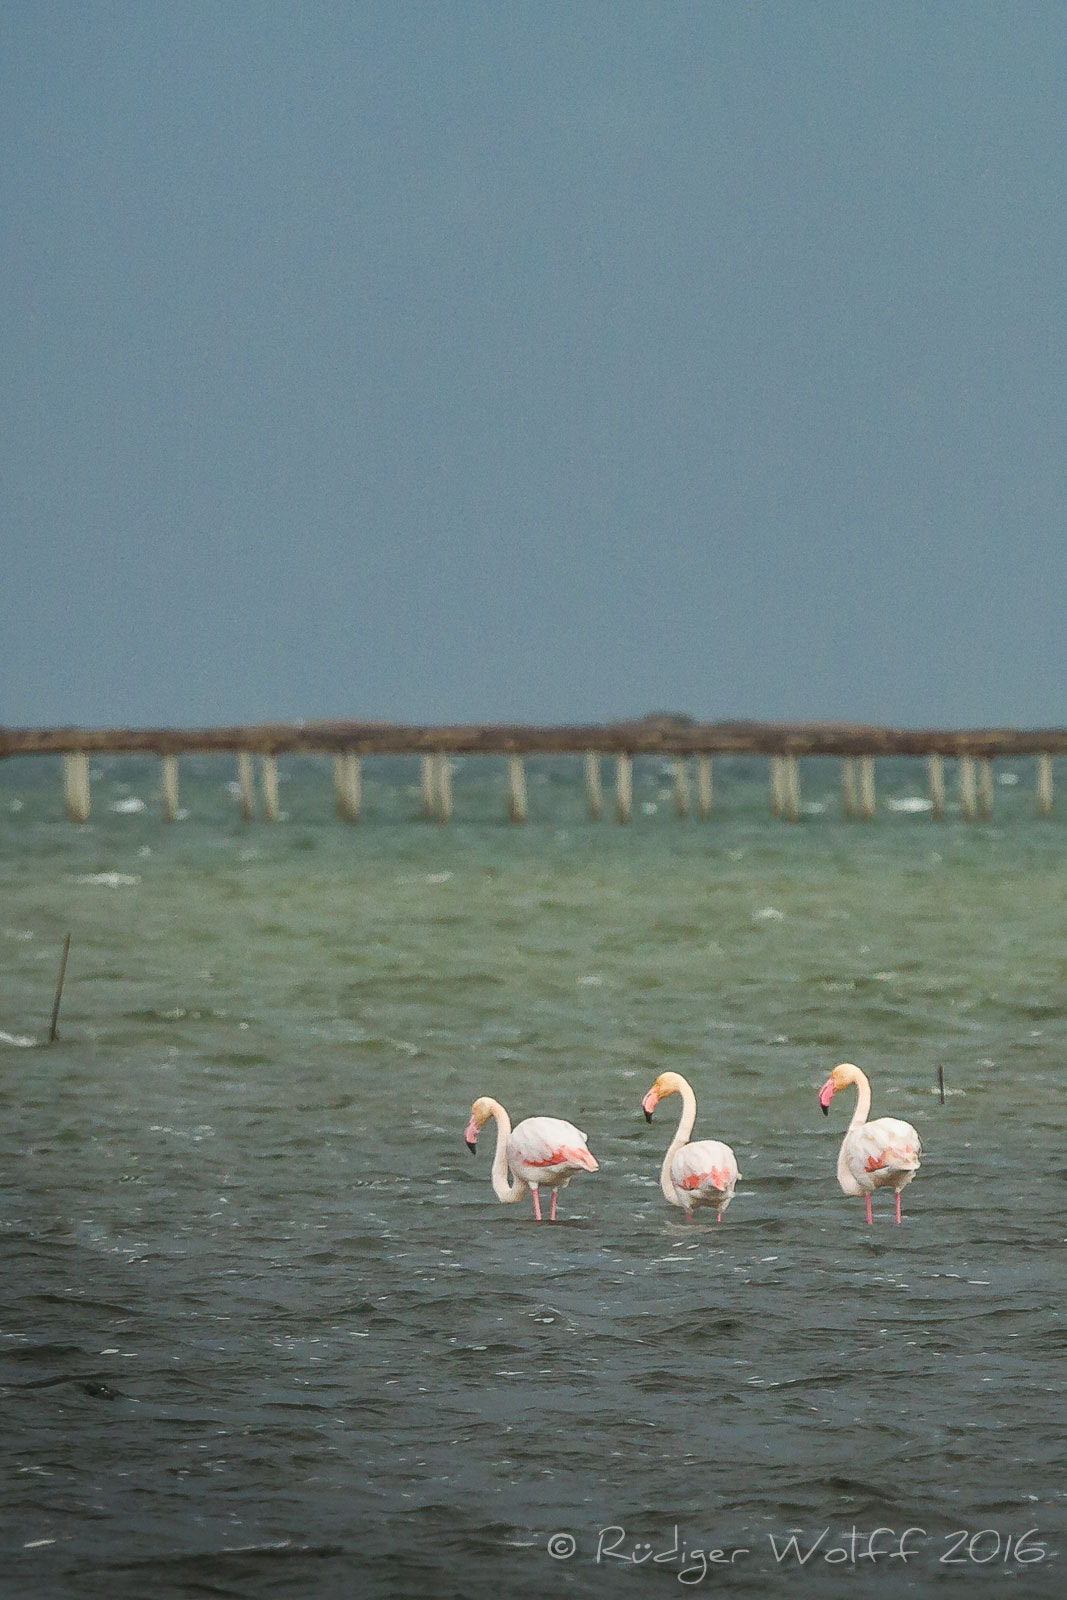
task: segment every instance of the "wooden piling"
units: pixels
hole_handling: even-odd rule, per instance
[[[442,823],[446,823],[451,819],[453,807],[451,772],[451,759],[447,753],[439,753],[435,758],[435,784],[438,820]]]
[[[619,823],[627,823],[631,820],[632,804],[632,761],[629,753],[621,753],[616,756],[615,773],[616,818]]]
[[[875,774],[874,758],[870,755],[862,755],[859,762],[860,812],[863,820],[869,821],[874,817],[876,809]]]
[[[360,757],[354,752],[349,751],[336,754],[333,759],[336,814],[340,820],[350,823],[358,822],[361,811],[361,772]]]
[[[178,756],[168,753],[161,758],[161,814],[163,822],[172,823],[177,819],[179,808],[179,789]]]
[[[958,762],[958,787],[960,811],[966,820],[974,820],[977,812],[977,800],[975,762],[973,756],[967,754],[960,756]]]
[[[90,783],[88,757],[84,752],[70,752],[63,757],[64,802],[66,816],[71,822],[81,824],[88,822],[90,814]]]
[[[844,757],[841,763],[842,795],[843,809],[845,817],[851,819],[855,818],[858,813],[858,802],[854,759],[850,757]]]
[[[239,751],[237,755],[237,778],[240,813],[243,821],[248,822],[253,819],[255,811],[255,780],[252,754],[247,751]]]
[[[783,778],[783,758],[772,754],[769,758],[769,771],[770,803],[772,815],[779,817],[784,814],[785,806],[785,800]]]
[[[276,822],[279,814],[277,760],[274,754],[264,754],[261,759],[261,780],[263,815],[265,821]]]
[[[931,802],[932,815],[937,819],[943,816],[945,802],[944,762],[941,753],[932,753],[927,756],[928,785]]]
[[[674,797],[675,811],[680,818],[688,818],[690,807],[690,789],[686,762],[684,757],[675,757],[674,766]]]
[[[991,820],[993,809],[994,788],[992,762],[989,758],[982,758],[978,764],[978,796],[979,814],[983,820]]]
[[[1037,756],[1037,780],[1036,801],[1038,814],[1046,817],[1052,814],[1053,806],[1053,777],[1052,756],[1046,752]]]
[[[523,758],[517,755],[509,755],[508,760],[508,812],[510,821],[515,824],[525,823],[527,816],[527,790]]]
[[[798,822],[800,814],[800,786],[798,761],[796,755],[789,755],[783,758],[782,769],[784,812],[787,821]]]
[[[421,786],[423,815],[428,819],[436,819],[438,812],[437,785],[437,759],[435,755],[423,753],[421,757]]]
[[[713,790],[712,758],[704,753],[697,756],[697,809],[699,817],[706,821],[712,813]]]
[[[600,773],[599,755],[594,751],[586,751],[584,758],[585,779],[588,813],[591,820],[599,820],[602,810],[602,793]]]

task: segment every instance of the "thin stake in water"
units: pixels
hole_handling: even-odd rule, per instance
[[[49,1037],[49,1043],[54,1042],[57,1037],[57,1025],[67,962],[71,940],[71,933],[68,931],[65,938],[51,1018]]]
[[[937,1070],[939,1095],[941,1105],[945,1105],[944,1068],[940,1063]]]

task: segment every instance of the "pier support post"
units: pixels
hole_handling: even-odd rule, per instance
[[[435,784],[438,820],[442,823],[446,823],[451,819],[453,806],[450,757],[447,752],[441,752],[434,757],[435,767]]]
[[[843,809],[845,817],[851,819],[856,817],[858,813],[858,803],[855,768],[855,763],[853,759],[847,757],[842,759],[841,768]]]
[[[979,814],[983,820],[990,820],[992,816],[994,792],[992,761],[988,758],[981,758],[978,764],[978,792]]]
[[[707,820],[711,815],[713,799],[712,759],[710,755],[702,754],[697,757],[697,806],[698,816],[703,820]]]
[[[278,819],[278,780],[276,755],[266,754],[261,757],[261,779],[264,820],[275,823]]]
[[[600,819],[602,808],[602,794],[599,756],[597,752],[587,751],[584,758],[585,780],[589,818],[593,821]]]
[[[869,821],[874,817],[876,808],[875,777],[874,757],[870,755],[865,755],[860,758],[859,767],[860,791],[860,812],[863,820]]]
[[[172,753],[161,757],[161,813],[163,822],[173,823],[177,818],[179,807],[179,790],[178,757]]]
[[[674,799],[676,814],[681,818],[688,818],[690,807],[690,789],[686,762],[684,757],[675,757],[674,768]]]
[[[438,811],[437,794],[437,777],[436,756],[425,752],[421,757],[420,765],[421,771],[421,786],[423,815],[428,819],[435,819]]]
[[[518,755],[509,755],[508,760],[508,810],[510,822],[517,824],[525,823],[527,817],[527,791],[523,758]]]
[[[1036,801],[1038,814],[1046,817],[1051,815],[1053,807],[1053,779],[1052,756],[1047,753],[1040,753],[1037,759],[1037,784]]]
[[[84,752],[74,752],[63,755],[63,773],[65,813],[69,821],[80,824],[87,823],[90,815],[90,784],[88,758]]]
[[[784,758],[773,754],[769,759],[770,802],[772,815],[779,817],[784,815],[785,807],[783,764]]]
[[[944,812],[945,798],[944,765],[942,754],[933,753],[927,756],[927,766],[929,793],[932,805],[932,815],[936,818],[942,817]]]
[[[632,807],[632,762],[629,753],[619,753],[616,757],[615,773],[616,817],[618,822],[625,823],[630,822]]]
[[[255,808],[255,787],[253,761],[250,752],[240,751],[237,756],[237,780],[239,795],[240,814],[243,821],[247,822],[253,819]]]
[[[960,811],[967,820],[974,820],[977,810],[976,776],[974,758],[970,755],[961,755],[958,760],[958,784]]]
[[[336,815],[340,820],[351,823],[359,821],[361,809],[361,775],[360,758],[355,752],[347,751],[333,756]]]
[[[789,822],[798,822],[800,813],[800,786],[798,761],[796,756],[788,755],[782,759],[782,776],[784,815]]]

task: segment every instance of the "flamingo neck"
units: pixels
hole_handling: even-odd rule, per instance
[[[857,1090],[857,1099],[853,1115],[849,1127],[849,1131],[867,1122],[871,1106],[871,1086],[865,1074],[859,1068],[852,1068],[856,1076],[850,1080],[855,1083]]]
[[[500,1103],[493,1100],[491,1104],[491,1114],[495,1119],[497,1127],[496,1145],[491,1172],[492,1186],[497,1197],[504,1203],[517,1202],[527,1193],[527,1184],[521,1179],[512,1179],[507,1163],[506,1146],[512,1130],[511,1122],[507,1111]]]
[[[678,1204],[678,1197],[671,1176],[671,1163],[676,1152],[688,1142],[695,1123],[696,1113],[696,1101],[694,1092],[689,1084],[683,1080],[677,1092],[682,1096],[682,1110],[678,1126],[674,1137],[666,1152],[661,1169],[661,1189],[666,1199],[673,1204]]]

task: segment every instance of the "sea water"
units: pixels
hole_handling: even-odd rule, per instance
[[[632,824],[588,820],[578,761],[529,762],[530,822],[508,825],[503,762],[458,762],[452,824],[422,821],[415,760],[365,762],[363,820],[335,822],[328,761],[282,760],[279,823],[240,823],[227,760],[182,760],[183,821],[158,821],[157,772],[149,760],[94,760],[92,822],[63,821],[58,761],[39,758],[0,765],[0,1350],[4,1593],[21,1596],[666,1596],[692,1588],[735,1595],[926,1594],[977,1581],[984,1595],[1061,1595],[1067,1582],[1063,1416],[1067,837],[1062,816],[1035,818],[1030,763],[1004,764],[991,825],[919,813],[920,763],[879,762],[880,812],[869,824],[841,820],[834,762],[803,763],[805,817],[793,827],[768,816],[764,763],[718,760],[712,820],[678,819],[665,763],[638,761]],[[491,1124],[472,1159],[462,1139],[472,1100],[486,1093],[522,1116],[561,1115],[583,1128],[601,1167],[562,1190],[554,1226],[493,1197]],[[890,1195],[875,1195],[873,1227],[834,1176],[852,1091],[821,1114],[816,1093],[834,1063],[848,1060],[871,1076],[874,1110],[913,1122],[926,1148],[896,1227]],[[744,1175],[722,1223],[666,1205],[658,1171],[681,1105],[665,1100],[646,1126],[640,1098],[665,1068],[688,1076],[699,1100],[695,1135],[728,1141]],[[62,940],[72,934],[57,1042],[46,1042]]]

